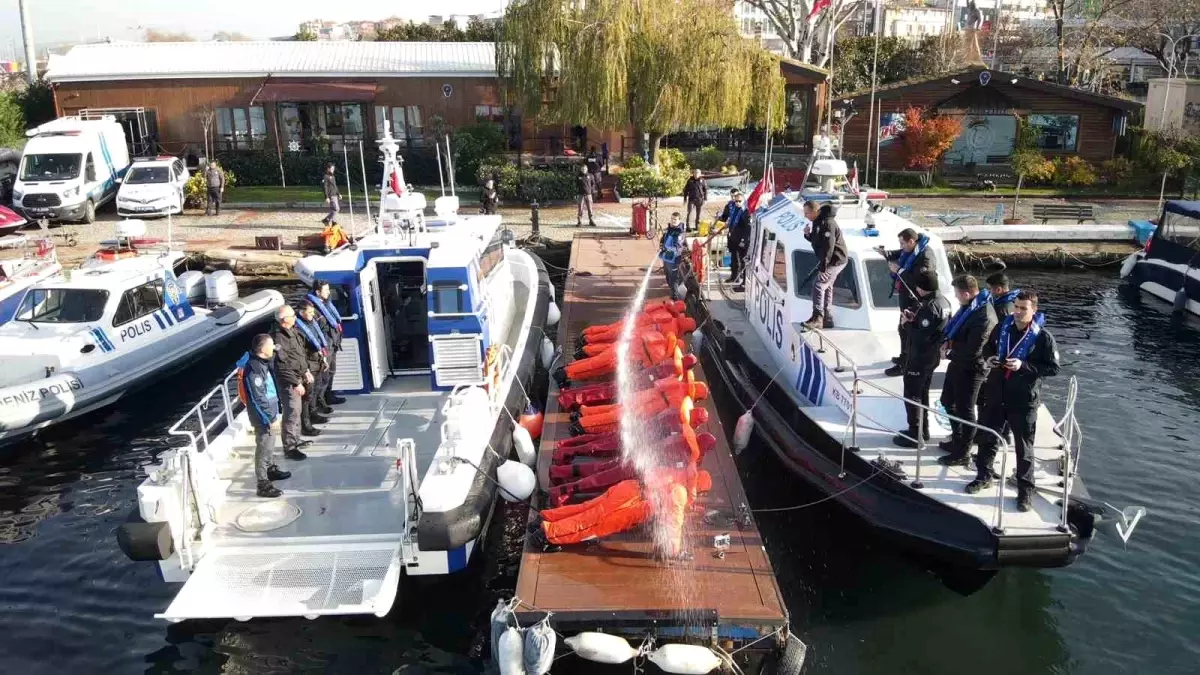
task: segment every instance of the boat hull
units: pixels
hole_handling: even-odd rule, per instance
[[[1186,265],[1174,264],[1158,258],[1148,258],[1143,256],[1135,261],[1128,277],[1129,281],[1142,291],[1173,305],[1177,311],[1185,311],[1195,316],[1200,316],[1200,268],[1194,268]]]

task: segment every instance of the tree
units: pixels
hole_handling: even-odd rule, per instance
[[[879,51],[876,78],[879,85],[889,84],[938,75],[947,71],[948,60],[944,56],[944,42],[939,36],[929,36],[916,43],[897,37],[884,37],[879,40]],[[851,93],[870,89],[875,50],[875,37],[844,37],[837,42],[838,53],[834,61],[833,78],[833,88],[835,96],[841,96]]]
[[[1134,0],[1122,14],[1139,22],[1141,29],[1132,32],[1130,43],[1155,57],[1165,71],[1184,63],[1190,46],[1186,36],[1200,34],[1200,0]],[[1169,42],[1159,33],[1165,33],[1175,41]],[[1174,49],[1174,62],[1171,55],[1172,44]]]
[[[829,5],[812,17],[813,6],[821,0],[744,0],[747,5],[760,9],[766,16],[771,25],[786,45],[791,58],[822,67],[829,62],[831,52],[838,33],[844,24],[858,12],[864,4],[864,0],[831,0]]]
[[[185,32],[173,32],[168,30],[154,29],[145,29],[144,38],[144,42],[192,42],[196,40],[192,36]]]
[[[45,80],[40,79],[16,94],[16,101],[21,106],[26,127],[31,128],[52,120],[57,117],[55,108],[53,91],[51,87]]]
[[[921,170],[930,174],[963,130],[962,120],[956,117],[938,116],[927,117],[921,108],[911,107],[904,112],[904,130],[900,135],[901,154],[905,159],[906,167]]]
[[[233,42],[242,41],[251,41],[253,38],[243,33],[235,31],[219,31],[213,34],[213,41],[220,41]]]
[[[514,102],[528,115],[547,123],[562,123],[609,129],[632,127],[640,145],[655,161],[662,134],[679,128],[709,126],[742,127],[748,124],[781,128],[784,114],[783,83],[777,58],[739,35],[726,3],[710,0],[609,0],[582,3],[571,0],[517,0],[509,5],[503,20],[497,54],[499,72]]]
[[[1144,0],[1049,0],[1048,4],[1053,20],[1056,52],[1057,80],[1060,84],[1077,85],[1087,61],[1103,58],[1117,48],[1127,45],[1132,30],[1138,30],[1128,19],[1128,12],[1134,4]],[[1068,60],[1068,43],[1072,57]]]
[[[199,122],[202,128],[204,141],[205,157],[209,158],[213,157],[211,145],[211,131],[215,121],[216,113],[214,108],[210,105],[205,105],[191,113],[191,116]]]
[[[1018,178],[1014,197],[1013,218],[1017,218],[1019,205],[1019,195],[1024,179],[1029,178],[1035,180],[1047,180],[1052,177],[1054,170],[1054,164],[1046,159],[1036,147],[1036,132],[1025,119],[1018,116],[1016,121],[1017,129],[1013,153],[1010,157],[1010,167]]]
[[[0,147],[11,148],[18,148],[24,146],[26,125],[25,118],[20,104],[17,95],[12,92],[0,93]]]
[[[481,20],[476,17],[471,17],[464,32],[464,40],[471,42],[495,42],[499,33],[498,26],[498,22]]]
[[[293,41],[317,41],[318,37],[316,33],[306,29],[302,29],[293,35]]]

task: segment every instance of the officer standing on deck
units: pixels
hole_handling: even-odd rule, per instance
[[[304,411],[305,405],[303,397],[307,392],[307,387],[313,380],[307,366],[305,338],[296,327],[295,311],[285,304],[276,311],[276,324],[270,332],[275,348],[274,370],[282,412],[282,436],[285,457],[292,460],[303,460],[307,456],[298,449],[309,442],[301,440],[306,415]]]
[[[984,352],[992,366],[986,383],[987,395],[982,420],[984,425],[1000,433],[1006,422],[1013,431],[1017,458],[1016,477],[1018,488],[1017,506],[1021,512],[1032,509],[1033,481],[1033,447],[1040,396],[1040,379],[1057,375],[1060,369],[1058,350],[1053,336],[1044,327],[1044,315],[1037,311],[1038,299],[1036,292],[1026,289],[1019,293],[1014,303],[1014,312],[995,328]],[[993,480],[993,462],[997,453],[998,440],[993,434],[981,434],[978,438],[979,451],[976,460],[976,478],[966,486],[966,492],[973,494],[991,487]]]
[[[1011,282],[1008,276],[1000,271],[989,276],[986,280],[998,320],[1002,320],[1013,313],[1013,305],[1021,289],[1010,289]]]
[[[876,249],[888,262],[895,282],[894,290],[899,296],[899,305],[902,318],[898,326],[901,346],[901,354],[891,360],[895,365],[884,372],[889,378],[905,374],[906,349],[909,342],[906,337],[906,330],[910,324],[903,320],[905,310],[909,309],[918,302],[914,292],[914,279],[923,273],[934,269],[933,260],[926,250],[929,239],[927,235],[919,234],[911,228],[906,228],[897,234],[900,246],[897,250],[887,251],[881,246]]]
[[[737,190],[732,190],[731,199],[716,220],[724,224],[714,232],[714,235],[725,229],[728,233],[727,246],[731,259],[731,271],[729,282],[735,286],[731,289],[735,292],[744,292],[745,259],[750,243],[750,212],[743,203],[743,194]]]
[[[315,306],[311,301],[306,300],[301,303],[296,325],[305,338],[308,349],[306,353],[309,370],[314,375],[314,380],[305,397],[310,421],[309,429],[315,433],[303,432],[308,435],[319,435],[319,431],[310,425],[328,422],[328,418],[323,416],[332,413],[332,409],[324,400],[325,392],[331,383],[329,375],[328,359],[330,352],[330,346],[323,331],[317,322],[317,314]]]
[[[929,406],[929,392],[933,374],[940,361],[944,328],[950,313],[949,303],[937,292],[939,287],[937,273],[931,270],[926,270],[915,276],[913,289],[917,297],[915,303],[903,313],[901,320],[908,324],[905,333],[909,342],[906,349],[907,358],[903,381],[903,395],[905,399],[919,402],[925,406]],[[900,447],[918,447],[917,439],[929,440],[928,410],[906,402],[908,428],[904,433],[893,436],[893,442]]]
[[[306,295],[306,299],[317,308],[317,322],[321,327],[329,346],[327,359],[328,363],[328,378],[329,384],[324,391],[324,402],[327,406],[344,403],[346,399],[333,393],[332,384],[336,374],[336,354],[341,351],[342,333],[342,319],[331,299],[331,288],[328,281],[318,280],[313,285],[313,292]]]
[[[989,291],[980,289],[977,278],[970,275],[960,275],[952,281],[960,307],[944,328],[945,350],[950,360],[940,401],[950,415],[972,423],[976,421],[976,403],[986,375],[985,359],[983,353],[988,340],[997,323]],[[965,461],[976,436],[976,427],[950,419],[952,437],[938,445],[941,449],[952,454],[939,461],[947,465],[962,465]]]

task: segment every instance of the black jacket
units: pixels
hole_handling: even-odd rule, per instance
[[[331,199],[340,197],[336,177],[332,174],[326,173],[323,178],[322,183],[323,191],[325,199]]]
[[[954,338],[949,344],[949,359],[952,364],[969,369],[981,375],[986,369],[984,351],[990,337],[997,324],[997,317],[989,301],[980,309],[971,314],[959,328]]]
[[[731,199],[726,205],[717,220],[726,223],[728,231],[731,235],[736,233],[743,234],[749,232],[749,218],[750,214],[748,209],[744,203],[738,208]]]
[[[985,384],[985,398],[987,405],[1002,401],[1006,408],[1023,409],[1036,407],[1040,402],[1040,383],[1042,378],[1055,376],[1059,373],[1060,367],[1056,341],[1051,333],[1043,326],[1027,358],[1019,369],[1006,378],[1005,374],[1010,372],[1000,365],[991,369]],[[984,353],[985,358],[996,356],[1003,363],[1007,355],[997,353],[1000,332],[998,325],[989,337]],[[1020,337],[1018,333],[1009,337],[1014,341]]]
[[[307,354],[310,348],[305,337],[297,328],[285,329],[277,323],[271,329],[270,334],[276,346],[275,365],[275,372],[277,380],[281,388],[291,388],[297,385],[305,385],[304,375],[309,369]]]
[[[577,196],[581,197],[586,196],[593,196],[595,192],[595,182],[591,173],[580,173],[576,178]]]
[[[804,237],[812,243],[813,250],[818,260],[818,270],[822,272],[829,268],[844,264],[849,259],[844,238],[835,217],[835,212],[829,204],[821,207],[817,218],[813,221],[811,232]]]
[[[341,349],[341,335],[335,326],[330,324],[323,314],[318,311],[316,318],[316,322],[330,347],[328,350],[327,360],[332,363],[335,353]]]
[[[481,204],[488,213],[494,213],[499,202],[497,189],[493,188],[491,189],[486,188],[482,189]]]
[[[897,291],[901,309],[909,308],[916,300],[914,295],[916,279],[922,271],[934,271],[933,260],[927,247],[917,257],[910,266],[901,276],[904,283]],[[885,258],[889,261],[898,263],[900,256],[903,251],[899,250],[887,251]]]
[[[994,302],[993,307],[999,321],[1002,320],[1014,312],[1015,301],[1009,301],[1011,302],[998,303]]]
[[[687,180],[684,187],[683,194],[687,202],[698,203],[704,203],[707,199],[708,191],[706,181],[702,178],[698,179],[694,176],[690,176]]]
[[[940,362],[940,349],[944,336],[943,331],[950,314],[949,304],[941,295],[934,293],[917,300],[912,308],[916,314],[907,331],[908,344],[906,351],[908,358],[906,369],[910,371],[934,370]]]

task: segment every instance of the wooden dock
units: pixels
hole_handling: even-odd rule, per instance
[[[538,619],[548,610],[558,631],[599,630],[635,636],[650,634],[684,636],[741,645],[786,626],[788,615],[758,530],[750,515],[748,503],[714,403],[703,401],[710,414],[709,429],[719,444],[705,456],[702,468],[712,473],[713,489],[698,499],[698,509],[689,516],[687,532],[693,560],[666,564],[654,558],[649,533],[633,532],[548,554],[525,545],[516,592],[523,604],[517,615],[524,622]],[[584,326],[618,320],[623,315],[657,249],[656,242],[631,237],[588,233],[575,235],[560,320],[559,341],[568,362],[575,351],[579,333]],[[569,416],[557,408],[557,387],[552,382],[538,464],[541,487],[548,486],[548,468],[555,441],[568,437]],[[648,293],[647,301],[668,297],[664,276],[656,271]],[[713,537],[728,533],[731,542],[723,557],[717,557]],[[759,646],[775,646],[768,639]],[[697,378],[706,379],[697,366]]]

